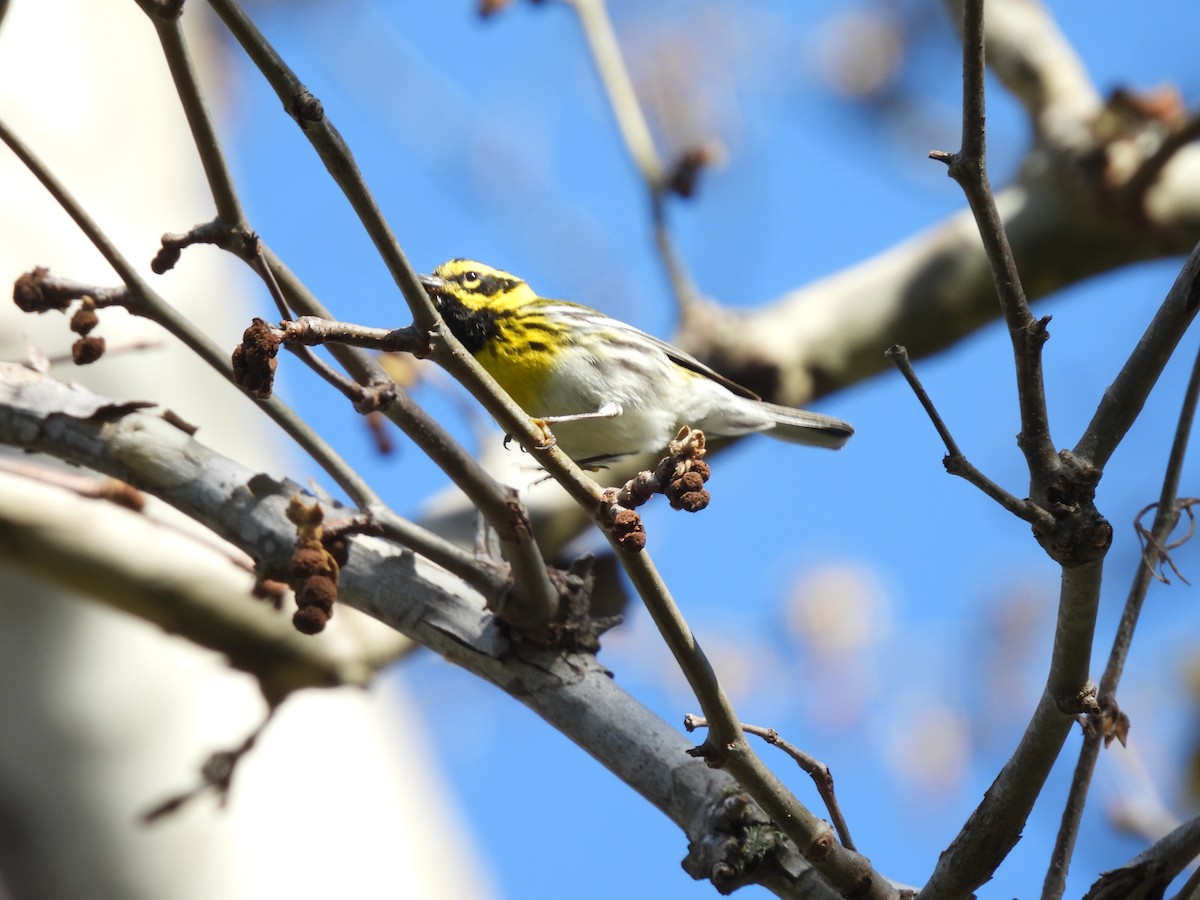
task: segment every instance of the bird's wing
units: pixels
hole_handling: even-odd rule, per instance
[[[624,322],[609,317],[597,311],[582,306],[589,314],[593,324],[626,332],[662,351],[671,361],[683,368],[694,372],[720,384],[736,395],[757,401],[763,399],[754,392],[717,372],[693,356],[673,345]]]

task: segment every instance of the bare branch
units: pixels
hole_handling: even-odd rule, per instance
[[[588,654],[538,649],[510,642],[492,617],[482,614],[483,601],[451,576],[420,558],[382,543],[351,539],[349,556],[339,578],[339,600],[369,613],[516,697],[580,745],[680,825],[694,842],[705,842],[711,817],[734,787],[729,777],[688,756],[689,742],[618,687],[609,673]],[[283,511],[298,488],[258,475],[219,455],[161,419],[13,365],[0,365],[0,442],[51,453],[117,477],[154,494],[250,553],[267,573],[286,567],[295,533]],[[858,855],[832,849],[821,841],[820,823],[800,807],[818,847],[805,843],[805,853],[820,851],[822,873],[833,883],[875,883],[863,897],[889,897],[895,895]],[[773,856],[776,864],[744,878],[764,881],[783,893],[800,880],[822,900],[831,900],[838,895],[813,884],[808,866],[785,841]],[[756,757],[747,763],[743,748],[733,747],[727,764],[731,774],[752,784],[755,793],[772,799],[787,795],[782,786],[750,777],[762,768]],[[777,800],[767,814],[778,822],[794,811]],[[713,869],[727,870],[731,863],[717,858]],[[676,633],[692,640],[681,618]]]
[[[1191,819],[1119,868],[1106,872],[1092,886],[1084,896],[1084,900],[1149,900],[1162,897],[1167,887],[1182,870],[1200,855],[1200,815]],[[1192,897],[1189,892],[1182,897]]]
[[[1136,419],[1159,376],[1200,307],[1200,244],[1196,244],[1155,316],[1113,383],[1105,392],[1096,412],[1076,445],[1074,452],[1076,456],[1098,468],[1105,466],[1112,454]]]
[[[1076,155],[1093,140],[1089,127],[1102,108],[1102,101],[1078,55],[1043,4],[1037,0],[989,0],[984,28],[988,66],[1024,107],[1038,139],[1058,152]],[[963,0],[949,0],[947,5],[955,22],[962,19]]]
[[[666,169],[655,146],[648,123],[639,103],[603,0],[565,0],[577,13],[602,85],[606,93],[625,144],[644,181],[654,194],[663,191],[666,175]]]
[[[248,229],[243,211],[192,62],[184,36],[180,16],[156,14],[143,6],[154,24],[192,135],[193,142],[199,154],[221,223],[231,231]]]
[[[1025,823],[1077,715],[1096,709],[1095,688],[1086,680],[1102,571],[1102,559],[1078,567],[1064,568],[1053,654],[1047,684],[1019,745],[950,846],[941,854],[934,872],[918,897],[925,898],[966,895],[985,882],[1019,839]]]
[[[142,821],[146,824],[152,824],[177,812],[193,800],[210,792],[215,793],[221,806],[227,803],[235,774],[242,759],[252,751],[262,733],[266,730],[278,708],[278,703],[270,703],[264,717],[238,746],[225,750],[212,752],[201,768],[199,783],[192,788],[167,798],[142,814]]]
[[[349,683],[363,685],[403,647],[399,640],[369,648],[369,656],[341,640],[311,641],[293,630],[288,617],[252,595],[256,578],[246,568],[232,565],[226,553],[124,507],[82,498],[70,490],[0,471],[0,555],[5,562],[155,624],[194,643],[224,654],[233,666],[255,676],[270,702],[278,702],[294,689]]]
[[[775,729],[742,723],[741,727],[744,732],[760,737],[770,744],[777,747],[787,755],[807,774],[811,777],[824,803],[843,846],[851,850],[856,849],[850,835],[848,826],[836,798],[832,775],[827,765],[821,762],[794,745],[781,738]],[[685,728],[690,732],[697,728],[707,728],[707,719],[689,714],[684,717]]]
[[[943,462],[947,471],[962,478],[975,486],[1013,514],[1038,528],[1048,530],[1054,527],[1054,517],[1030,500],[1021,500],[994,483],[967,460],[960,450],[917,376],[904,347],[894,345],[884,353],[902,373],[933,423],[948,450]]]
[[[838,844],[831,829],[793,796],[750,747],[731,704],[711,666],[647,554],[618,552],[618,556],[703,709],[711,734],[702,746],[688,752],[703,758],[710,767],[726,769],[784,833],[794,841],[800,852],[835,890],[842,892],[850,891],[865,900],[881,900],[898,896],[895,888],[870,866],[869,860]]]
[[[984,82],[985,78],[983,0],[965,0],[963,7],[963,122],[961,150],[954,154],[935,152],[929,155],[948,164],[948,173],[962,188],[977,222],[1003,312],[1013,344],[1022,427],[1018,442],[1027,459],[1035,500],[1059,471],[1059,461],[1050,436],[1041,363],[1042,346],[1048,337],[1046,326],[1048,319],[1035,320],[1027,302],[1010,245],[990,185],[986,169],[985,114]]]
[[[155,322],[175,336],[226,379],[232,381],[232,371],[227,354],[150,287],[99,226],[66,189],[28,148],[0,120],[0,138],[35,176],[105,258],[123,281],[129,293],[127,310]],[[330,446],[288,407],[276,398],[259,405],[273,421],[325,470],[348,495],[360,504],[377,502],[374,493]]]
[[[1077,764],[1043,888],[1043,900],[1057,900],[1063,896],[1066,878],[1088,791],[1102,740],[1107,744],[1111,733],[1100,721],[1100,716],[1115,722],[1121,715],[1116,700],[1116,692],[1139,618],[1158,560],[1165,557],[1167,542],[1178,521],[1180,505],[1177,496],[1182,470],[1200,396],[1200,354],[1198,352],[1185,394],[1165,472],[1155,517],[1144,552],[1143,564],[1136,569],[1098,691],[1099,713],[1091,717]]]
[[[666,204],[669,192],[691,197],[696,173],[707,160],[707,155],[697,151],[669,168],[663,161],[655,145],[651,131],[620,49],[604,0],[564,0],[577,14],[602,86],[607,97],[626,147],[648,190],[656,245],[682,315],[685,321],[701,302],[699,292],[682,258],[676,248],[667,223]]]

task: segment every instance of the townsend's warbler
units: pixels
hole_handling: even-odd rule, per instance
[[[849,423],[819,414],[764,402],[753,393],[716,373],[691,355],[629,325],[582,305],[540,297],[522,279],[475,261],[454,258],[421,279],[453,334],[526,413],[551,427],[558,446],[576,462],[597,466],[630,454],[664,450],[684,424],[704,431],[707,436],[732,436],[761,431],[786,441],[837,449],[854,433]]]

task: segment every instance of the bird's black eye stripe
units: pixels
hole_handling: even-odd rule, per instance
[[[518,280],[489,274],[483,275],[472,270],[456,276],[453,280],[469,290],[473,293],[486,296],[490,296],[512,290],[522,283]]]

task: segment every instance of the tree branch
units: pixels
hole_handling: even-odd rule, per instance
[[[194,68],[183,32],[181,18],[178,14],[165,14],[157,4],[141,2],[141,6],[154,24],[179,97],[214,200],[221,223],[229,231],[249,231],[241,205]]]
[[[1114,381],[1105,392],[1097,409],[1073,451],[1077,457],[1098,468],[1103,468],[1140,413],[1146,400],[1186,330],[1200,309],[1200,244],[1196,244],[1158,311]]]
[[[1136,569],[1099,688],[1098,697],[1099,712],[1090,717],[1072,781],[1043,888],[1042,900],[1057,900],[1063,896],[1067,874],[1087,795],[1102,741],[1106,747],[1115,734],[1124,744],[1124,730],[1128,723],[1116,702],[1116,691],[1157,563],[1166,555],[1164,548],[1178,523],[1180,514],[1178,493],[1182,470],[1200,396],[1200,353],[1198,351],[1185,394],[1165,472],[1155,517],[1144,553],[1144,563]]]
[[[1121,867],[1104,873],[1092,886],[1084,896],[1084,900],[1150,900],[1162,897],[1167,887],[1178,874],[1200,854],[1200,815],[1186,822]]]
[[[989,0],[984,28],[988,65],[1008,90],[1022,104],[1035,131],[1035,139],[1057,153],[1076,156],[1090,145],[1094,139],[1090,126],[1103,107],[1103,103],[1077,53],[1059,29],[1044,5],[1036,0]],[[946,5],[954,22],[962,21],[963,0],[948,0]]]
[[[228,381],[233,381],[228,354],[151,288],[100,227],[30,149],[0,119],[0,138],[41,183],[114,269],[128,290],[130,297],[125,306],[130,312],[155,322],[177,338]],[[374,493],[330,446],[288,407],[276,398],[257,405],[357,503],[369,503],[375,499]]]
[[[417,556],[381,543],[352,538],[348,560],[339,577],[339,600],[368,613],[516,697],[598,759],[682,827],[694,843],[708,842],[708,828],[734,785],[728,776],[688,756],[689,742],[617,686],[609,673],[587,654],[543,650],[509,641],[495,619],[483,613],[483,602],[451,576]],[[0,364],[0,442],[43,452],[108,473],[157,496],[251,554],[266,572],[286,569],[296,530],[286,519],[285,507],[300,488],[258,475],[217,454],[162,419],[16,366]],[[752,874],[741,871],[746,881],[762,880],[778,893],[794,892],[800,882],[820,900],[834,900],[837,894],[813,883],[809,869],[786,841],[771,854],[772,864]],[[846,856],[824,846],[823,872],[847,863]],[[708,875],[728,869],[730,860],[716,858]],[[886,890],[876,890],[861,896],[891,896]]]
[[[1013,345],[1022,428],[1017,441],[1028,460],[1033,498],[1038,501],[1059,470],[1059,460],[1050,436],[1041,359],[1042,346],[1048,337],[1045,327],[1049,319],[1035,320],[1027,302],[1010,245],[990,186],[986,168],[985,103],[984,0],[965,0],[963,7],[963,112],[962,147],[958,153],[933,152],[931,157],[947,163],[949,174],[962,188],[976,220]]]
[[[988,880],[1019,839],[1028,816],[1078,714],[1095,710],[1094,686],[1088,682],[1087,675],[1102,568],[1102,559],[1085,565],[1063,569],[1058,621],[1050,670],[1046,686],[1019,745],[949,847],[941,855],[934,872],[918,896],[923,900],[967,895]]]
[[[976,487],[1014,515],[1038,528],[1051,529],[1055,522],[1051,515],[1028,499],[1022,501],[996,484],[969,462],[958,446],[917,376],[909,358],[906,348],[894,345],[884,352],[906,379],[941,437],[947,450],[943,463],[947,471],[962,478]]]
[[[316,642],[296,632],[289,619],[268,602],[251,596],[255,581],[252,571],[236,566],[216,548],[122,506],[80,496],[70,490],[0,470],[0,560],[40,578],[91,597],[226,656],[233,667],[255,676],[269,702],[280,702],[289,692],[303,688],[346,684],[365,685],[382,665],[389,663],[404,647],[400,635],[362,648],[341,638]]]

